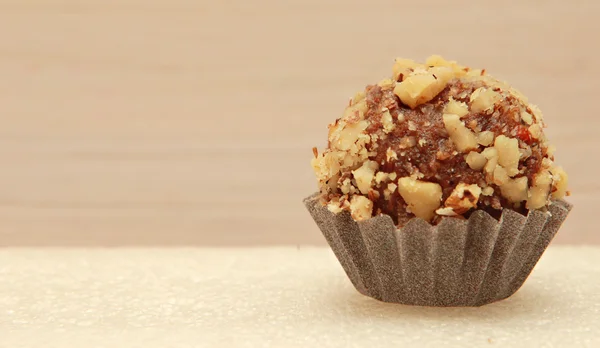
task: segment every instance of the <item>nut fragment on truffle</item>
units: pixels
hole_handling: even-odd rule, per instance
[[[434,215],[435,210],[439,207],[442,197],[442,190],[439,184],[427,182],[419,181],[409,177],[404,177],[399,179],[398,186],[398,190],[403,199],[407,202],[409,208],[414,215],[427,221],[429,221]]]
[[[479,146],[478,145],[477,140],[475,134],[467,128],[465,126],[458,115],[452,114],[443,114],[443,121],[446,129],[452,141],[456,146],[459,151],[464,152],[475,149]]]
[[[357,221],[369,219],[372,215],[373,206],[373,202],[366,197],[358,195],[353,196],[350,202],[350,208],[351,216]]]
[[[482,191],[480,187],[476,185],[467,185],[463,183],[459,183],[455,188],[450,195],[446,200],[444,204],[446,208],[450,208],[454,213],[458,215],[463,214],[469,210],[476,207],[480,195]]]
[[[358,188],[362,194],[367,194],[371,188],[371,184],[373,180],[375,175],[375,171],[378,167],[377,162],[371,161],[365,161],[361,167],[357,169],[352,172],[357,183]]]

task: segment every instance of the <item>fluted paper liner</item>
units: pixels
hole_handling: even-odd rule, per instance
[[[563,200],[556,201],[549,207],[548,212],[532,211],[526,217],[510,209],[504,209],[499,221],[482,210],[474,211],[467,220],[446,217],[436,227],[419,218],[414,218],[398,230],[390,217],[384,214],[361,222],[354,221],[348,212],[334,214],[321,204],[315,194],[304,200],[305,205],[322,232],[355,288],[361,293],[382,301],[414,305],[433,306],[479,306],[510,297],[521,287],[570,211],[572,206]]]

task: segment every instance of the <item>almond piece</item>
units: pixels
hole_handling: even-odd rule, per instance
[[[355,221],[359,221],[368,219],[372,216],[373,202],[367,198],[363,196],[359,195],[352,196],[350,203],[350,209],[351,215]]]
[[[484,171],[489,174],[493,173],[497,165],[498,161],[498,152],[495,148],[491,147],[483,150],[482,153],[487,159],[488,160],[484,168]]]
[[[487,158],[483,155],[477,152],[476,152],[471,151],[466,157],[466,161],[470,168],[474,170],[482,170],[487,162]]]
[[[470,185],[467,185],[463,183],[459,183],[455,188],[447,199],[444,203],[445,207],[451,208],[456,214],[460,215],[477,206],[478,199],[481,194],[482,190],[479,186],[474,184]]]
[[[527,177],[522,177],[514,179],[510,179],[504,184],[500,188],[502,196],[509,200],[511,203],[515,203],[523,201],[528,198],[528,181]]]
[[[459,151],[464,152],[471,150],[477,149],[478,145],[476,137],[474,133],[465,127],[464,123],[461,121],[459,116],[454,114],[444,114],[443,117],[444,126],[449,134],[450,138],[455,145]]]
[[[367,194],[371,188],[372,182],[374,178],[376,169],[377,170],[378,166],[377,162],[373,161],[365,161],[361,167],[353,171],[352,172],[356,181],[358,188],[362,194]]]
[[[513,138],[509,138],[503,135],[499,135],[495,140],[494,146],[498,152],[498,164],[505,168],[508,175],[512,177],[518,174],[518,166],[520,157],[519,146],[518,140]]]
[[[491,110],[494,106],[495,103],[502,99],[501,95],[490,88],[480,87],[474,91],[470,97],[470,101],[471,103],[470,107],[473,112],[477,113],[482,111]]]
[[[541,208],[546,205],[549,195],[550,191],[550,187],[552,183],[552,176],[549,171],[546,170],[539,173],[534,177],[533,181],[533,185],[530,190],[530,196],[528,200],[526,205],[527,209],[537,209]]]
[[[442,196],[442,190],[440,184],[427,182],[419,181],[409,177],[404,177],[399,179],[398,184],[398,191],[414,215],[429,222],[435,213],[435,210],[439,208]]]
[[[461,118],[468,114],[469,112],[467,104],[463,102],[457,101],[450,97],[450,99],[446,105],[443,112],[445,114],[455,114],[459,116]]]

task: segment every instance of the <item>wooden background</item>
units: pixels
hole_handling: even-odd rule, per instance
[[[324,146],[327,123],[340,116],[348,97],[366,85],[388,75],[395,56],[423,59],[433,52],[475,67],[483,67],[519,88],[544,110],[550,139],[558,146],[557,158],[570,174],[575,209],[557,238],[562,243],[600,243],[597,227],[600,185],[597,179],[600,120],[597,107],[600,88],[600,0],[461,1],[237,0],[0,0],[0,245],[233,245],[325,243],[300,201],[317,187],[309,163],[312,145]]]

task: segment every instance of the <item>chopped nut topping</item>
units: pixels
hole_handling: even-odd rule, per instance
[[[550,169],[553,180],[553,186],[552,199],[560,199],[565,196],[567,192],[568,180],[568,176],[564,170],[560,167],[554,167]]]
[[[527,209],[537,209],[541,208],[546,205],[549,195],[550,191],[550,187],[552,183],[552,176],[548,171],[544,171],[539,173],[534,177],[533,181],[533,185],[530,190],[530,196],[528,200],[526,205]]]
[[[343,211],[340,205],[340,202],[338,201],[334,201],[332,200],[331,202],[327,204],[327,206],[328,210],[335,214],[339,213]]]
[[[540,139],[540,138],[542,134],[542,130],[539,124],[532,124],[528,129],[531,135],[534,139]]]
[[[452,69],[445,67],[435,67],[424,73],[412,73],[401,82],[396,85],[393,92],[398,96],[403,103],[413,109],[417,106],[430,101],[442,91],[446,86],[448,82],[453,76]]]
[[[492,196],[494,192],[494,189],[490,186],[488,186],[484,188],[483,187],[482,194],[485,196]]]
[[[408,126],[409,130],[414,131],[418,130],[417,129],[416,124],[415,126],[414,122],[410,121],[408,121]]]
[[[364,194],[368,194],[371,187],[371,184],[374,178],[375,171],[377,170],[378,166],[377,162],[368,160],[370,161],[365,161],[361,167],[353,171],[352,172],[356,181],[358,189]]]
[[[393,88],[395,84],[393,80],[391,79],[384,79],[378,83],[378,86],[385,90],[386,89],[391,89]]]
[[[498,165],[499,166],[496,166],[493,172],[493,183],[499,186],[500,186],[508,182],[510,178],[509,177],[506,170],[502,167]]]
[[[367,198],[360,195],[356,195],[351,198],[350,204],[350,209],[351,215],[354,220],[358,221],[365,220],[371,218],[372,214],[373,206],[373,202]]]
[[[390,148],[389,147],[386,151],[386,160],[389,162],[393,159],[397,160],[398,158],[398,156],[396,152]]]
[[[468,107],[466,103],[459,101],[455,100],[451,97],[444,109],[444,114],[453,114],[457,115],[461,118],[469,113]]]
[[[518,140],[513,138],[509,138],[503,135],[499,135],[495,140],[495,144],[494,146],[498,152],[498,163],[505,168],[508,175],[512,177],[518,173],[518,167],[520,155],[519,149],[519,145]]]
[[[351,182],[350,178],[346,178],[342,183],[340,187],[340,189],[343,194],[347,194],[351,192],[352,185]]]
[[[421,147],[427,144],[427,141],[425,139],[421,138],[422,139],[419,139],[418,143]]]
[[[478,145],[476,137],[474,133],[465,127],[464,123],[460,119],[459,115],[449,114],[443,114],[443,121],[446,129],[449,134],[450,138],[455,145],[459,151],[464,152],[471,150],[477,149]]]
[[[494,139],[494,133],[490,131],[483,131],[477,134],[477,142],[482,145],[484,146],[488,146],[493,143]]]
[[[520,202],[526,200],[528,197],[528,182],[527,177],[519,177],[521,178],[511,179],[500,187],[502,195],[512,203]]]
[[[389,174],[384,172],[377,172],[375,176],[375,180],[376,184],[380,184],[380,183],[388,180],[389,176]]]
[[[498,161],[498,153],[497,149],[491,147],[483,150],[482,153],[487,159],[488,161],[484,167],[484,171],[489,174],[492,173],[495,169],[497,165]]]
[[[533,122],[533,118],[531,114],[530,114],[526,111],[522,111],[521,114],[521,118],[526,124],[531,125]]]
[[[439,207],[442,196],[442,190],[440,185],[436,183],[424,182],[413,179],[409,177],[399,178],[398,185],[398,191],[414,215],[427,221],[429,221],[434,215],[435,210]]]
[[[445,207],[450,208],[457,214],[462,214],[473,208],[477,206],[477,203],[482,190],[479,186],[475,185],[467,185],[463,183],[459,183],[452,192],[445,202]]]
[[[445,208],[440,208],[435,211],[436,214],[443,216],[456,216],[458,215],[452,208],[448,207],[443,207]]]
[[[470,98],[471,106],[471,111],[478,113],[479,112],[488,110],[492,109],[495,103],[502,99],[501,95],[496,92],[490,88],[481,87],[474,91]]]
[[[409,75],[416,68],[421,67],[421,65],[412,60],[408,59],[396,59],[392,69],[393,73],[393,78],[397,81],[401,81],[404,77]]]
[[[385,111],[382,115],[382,123],[384,128],[384,132],[386,133],[390,133],[395,127],[392,117],[389,111]]]
[[[487,158],[483,155],[479,153],[475,152],[470,152],[466,157],[466,161],[470,168],[474,170],[482,170],[487,162]]]
[[[413,136],[408,136],[402,138],[399,143],[399,147],[400,149],[404,149],[409,148],[415,146],[417,142],[415,137]]]
[[[397,118],[400,123],[404,121],[405,119],[405,115],[403,113],[399,113],[397,116]]]

